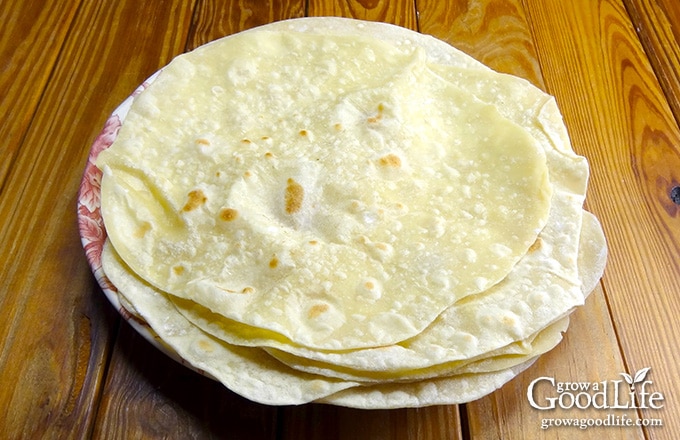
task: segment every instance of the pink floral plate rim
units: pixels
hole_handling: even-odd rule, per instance
[[[100,152],[108,148],[115,140],[124,120],[130,109],[135,98],[147,88],[155,79],[161,71],[160,69],[145,81],[126,99],[118,106],[108,118],[103,127],[91,146],[80,185],[77,200],[77,214],[78,226],[82,245],[89,265],[98,283],[108,300],[124,319],[143,337],[171,358],[203,374],[201,370],[194,367],[183,359],[155,333],[146,321],[135,312],[128,309],[121,301],[116,288],[107,277],[102,268],[101,254],[107,235],[101,212],[101,184],[102,172],[96,165],[96,160]]]

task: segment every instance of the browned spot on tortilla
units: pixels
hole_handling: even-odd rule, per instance
[[[268,136],[263,136],[262,135],[261,140],[268,140],[271,138]]]
[[[211,352],[213,351],[213,347],[211,343],[209,341],[201,339],[201,340],[198,341],[198,345],[200,349],[204,351]]]
[[[219,171],[218,170],[215,174],[216,177],[220,177],[221,176],[221,172]]]
[[[374,282],[368,281],[366,282],[365,282],[364,286],[367,290],[371,290],[375,288]]]
[[[287,179],[287,186],[285,192],[285,210],[288,214],[292,214],[297,212],[301,209],[304,197],[304,188],[292,178]]]
[[[243,288],[241,293],[247,294],[252,293],[255,291],[254,288],[250,287],[247,287]]]
[[[222,220],[228,222],[230,222],[234,220],[238,217],[239,213],[236,209],[228,208],[223,208],[222,210],[221,208],[219,215]]]
[[[252,172],[248,170],[246,170],[243,175],[247,178],[247,177],[251,177],[252,176]]]
[[[202,138],[198,138],[200,139],[196,139],[195,143],[197,144],[204,145],[210,145],[210,141],[207,141],[209,140]]]
[[[503,324],[507,326],[511,326],[515,325],[515,319],[509,316],[504,316],[501,321],[502,321]]]
[[[264,155],[265,158],[272,158],[274,155],[270,152],[266,152]]]
[[[152,229],[152,227],[151,223],[145,221],[143,222],[142,222],[134,233],[134,237],[137,238],[142,238],[146,233]]]
[[[273,269],[277,267],[279,262],[277,258],[275,257],[274,257],[270,260],[269,265],[269,267]]]
[[[175,265],[177,266],[173,266],[172,271],[177,275],[181,275],[183,274],[185,270],[184,266],[180,265]]]
[[[309,240],[309,244],[313,245],[317,245],[318,243],[319,242],[315,240],[311,240],[310,242]]]
[[[247,139],[242,139],[241,142],[245,144],[248,144],[252,143],[251,140],[250,140],[246,138]]]
[[[307,136],[308,134],[307,130],[303,130],[305,129],[299,131],[300,136]]]
[[[382,103],[378,105],[378,113],[374,116],[368,118],[367,121],[370,123],[376,123],[380,121],[382,119],[383,115],[384,107]]]
[[[529,247],[528,252],[531,253],[538,251],[542,246],[542,241],[540,237],[537,237],[537,238],[533,244]]]
[[[384,251],[388,249],[386,244],[381,242],[377,242],[379,243],[375,243],[375,247],[380,250],[382,250]]]
[[[379,165],[386,167],[398,168],[401,167],[401,159],[396,155],[391,153],[381,157],[378,161]]]
[[[340,130],[342,129],[342,124],[340,123],[336,123],[335,125],[334,123],[334,128],[339,131]]]
[[[326,304],[316,304],[310,308],[308,313],[308,317],[312,319],[317,317],[328,310],[329,306]]]
[[[199,207],[204,204],[207,200],[207,198],[203,192],[199,189],[193,190],[188,193],[188,199],[185,205],[181,210],[186,212],[191,211]]]

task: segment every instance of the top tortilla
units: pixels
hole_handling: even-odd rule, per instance
[[[231,36],[176,58],[135,101],[112,147],[100,154],[97,164],[105,171],[102,183],[102,213],[110,239],[123,260],[139,276],[161,290],[198,303],[232,320],[279,333],[299,345],[322,349],[347,349],[393,344],[419,334],[456,300],[485,291],[503,280],[536,239],[547,220],[552,192],[544,150],[526,129],[504,117],[499,109],[478,99],[439,72],[442,67],[430,51],[405,39],[397,44],[363,36],[303,32],[279,27],[276,31],[266,28]]]

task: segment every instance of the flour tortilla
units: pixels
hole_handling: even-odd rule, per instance
[[[584,211],[582,231],[592,231],[587,234],[581,234],[578,259],[579,275],[581,282],[582,291],[586,297],[595,290],[597,285],[604,274],[608,253],[608,249],[605,235],[601,225],[597,217],[588,211]]]
[[[399,372],[426,368],[435,365],[472,358],[531,336],[584,302],[577,264],[578,239],[572,239],[577,223],[573,220],[582,216],[582,210],[569,201],[569,196],[558,191],[553,206],[558,209],[551,215],[564,223],[549,224],[540,236],[540,247],[525,256],[503,281],[485,292],[458,302],[443,312],[432,325],[414,337],[396,344],[357,350],[314,350],[298,345],[275,333],[265,332],[224,319],[197,304],[172,298],[180,312],[197,326],[221,339],[240,345],[263,346],[277,349],[274,355],[292,365],[327,364],[360,371],[381,373],[385,376],[404,374]],[[573,254],[569,262],[574,268],[561,266],[555,254],[559,252]],[[586,273],[600,273],[601,266],[593,265],[584,269]],[[597,235],[599,229],[583,231],[588,235]]]
[[[548,272],[545,283],[538,283],[535,291],[519,290],[512,294],[502,288],[482,298],[475,298],[450,308],[427,330],[410,340],[392,346],[340,352],[314,352],[281,344],[267,350],[276,358],[297,369],[351,380],[382,380],[426,377],[450,369],[454,369],[475,359],[489,356],[493,351],[506,350],[516,341],[524,341],[541,332],[569,314],[573,309],[550,308],[556,303],[560,304],[561,298],[556,294],[559,281]],[[580,294],[582,300],[592,291],[603,273],[606,251],[606,244],[601,227],[593,215],[584,211],[584,227],[581,231],[578,259],[578,273],[584,280]],[[527,273],[518,274],[523,278],[539,270],[526,266]],[[202,322],[206,329],[219,325]],[[533,329],[532,333],[525,334],[526,329]],[[511,319],[513,326],[504,324]],[[553,321],[543,322],[551,317]],[[539,324],[535,325],[530,318]]]
[[[194,301],[230,319],[281,334],[297,344],[316,349],[348,349],[393,344],[421,333],[446,307],[467,296],[483,292],[503,279],[530,247],[547,220],[552,192],[544,150],[525,128],[502,116],[496,107],[476,99],[458,85],[430,71],[425,49],[411,45],[391,45],[374,39],[264,30],[231,37],[178,58],[135,100],[115,143],[98,157],[102,171],[102,212],[110,239],[125,262],[146,281],[170,294]]]
[[[363,386],[372,386],[377,384],[422,382],[434,379],[471,374],[498,372],[509,369],[526,362],[551,350],[562,340],[562,334],[566,331],[569,324],[569,317],[565,316],[528,338],[513,342],[507,345],[471,358],[451,361],[412,370],[389,370],[385,368],[381,370],[374,369],[363,371],[341,367],[326,363],[315,362],[300,358],[283,351],[269,348],[264,349],[273,357],[296,370],[317,375],[351,381],[359,382]]]
[[[562,332],[566,330],[567,318],[563,317],[525,340],[513,341],[507,346],[454,362],[449,361],[447,365],[427,365],[418,371],[407,371],[395,364],[389,365],[381,359],[379,348],[369,354],[374,357],[373,371],[352,371],[348,369],[303,359],[297,359],[285,353],[278,352],[273,356],[297,370],[314,374],[360,382],[395,380],[401,381],[428,378],[436,376],[471,373],[483,373],[507,369],[545,352],[551,349],[560,341]],[[581,232],[579,243],[579,274],[587,280],[599,280],[604,268],[604,258],[606,247],[604,235],[597,219],[590,213],[584,212],[584,227]],[[110,257],[116,253],[112,248],[107,247],[107,256],[104,261],[106,272],[118,287],[119,296],[128,298],[135,304],[152,292],[155,297],[162,296],[167,303],[168,295],[143,283],[117,259]],[[154,308],[148,306],[149,313],[164,314],[163,322],[168,323],[177,321],[188,322],[177,308],[161,307],[154,313]],[[595,287],[593,281],[587,281],[582,284],[584,297]],[[338,358],[345,356],[352,357],[351,352],[336,353]],[[175,323],[170,327],[178,327]],[[269,354],[274,352],[269,348]],[[421,356],[427,355],[422,351]]]
[[[360,408],[388,408],[463,403],[480,397],[498,388],[531,364],[536,356],[545,352],[557,343],[566,326],[566,317],[543,333],[546,339],[540,348],[532,339],[532,348],[516,357],[499,355],[494,358],[493,354],[463,366],[455,375],[432,378],[411,383],[368,385],[364,382],[330,379],[290,368],[269,357],[262,349],[233,346],[211,336],[192,324],[181,315],[163,293],[139,280],[116,255],[112,246],[107,241],[102,257],[105,271],[121,295],[132,298],[134,306],[166,344],[194,367],[203,371],[220,381],[227,387],[249,399],[266,404],[297,404],[317,399],[321,402]],[[578,261],[582,264],[580,273],[589,275],[602,273],[601,254],[590,251],[604,249],[604,237],[597,221],[592,214],[586,213],[585,229],[581,236],[581,250]],[[595,287],[585,283],[586,288]]]
[[[532,365],[538,356],[517,365],[491,373],[453,375],[409,383],[385,383],[374,385],[352,387],[321,399],[317,402],[362,409],[385,409],[466,403],[479,398],[496,390]],[[595,288],[605,269],[607,250],[606,240],[600,223],[593,214],[584,211],[582,232],[580,238],[578,262],[580,274],[583,278],[582,283],[583,294],[587,297]]]
[[[390,346],[339,354],[300,347],[281,334],[241,325],[234,321],[220,319],[199,304],[170,297],[185,316],[206,331],[233,344],[274,347],[282,360],[289,352],[288,361],[297,357],[363,371],[400,371],[426,368],[432,365],[473,357],[528,337],[583,303],[583,291],[590,292],[590,284],[600,278],[606,256],[604,239],[593,241],[592,255],[601,255],[600,261],[584,267],[589,269],[583,275],[592,275],[584,288],[577,266],[577,246],[588,174],[587,161],[572,151],[569,140],[554,99],[522,79],[497,73],[477,64],[466,66],[464,57],[461,62],[449,60],[451,64],[437,67],[437,73],[471,91],[476,98],[487,103],[496,103],[504,116],[526,128],[544,149],[547,158],[551,182],[555,187],[549,220],[536,243],[538,251],[522,258],[514,269],[519,275],[512,276],[466,303],[462,301],[443,313],[435,322],[417,336]],[[590,229],[601,235],[601,228],[597,226]],[[478,333],[459,329],[473,328],[473,324]],[[438,341],[447,341],[443,348]],[[486,326],[481,324],[481,320],[487,320]]]
[[[500,388],[532,365],[537,359],[533,358],[523,363],[507,369],[491,373],[467,374],[443,377],[411,383],[387,383],[369,386],[358,386],[344,390],[324,398],[318,399],[316,402],[361,409],[380,409],[415,408],[439,405],[461,404],[476,400]]]
[[[107,276],[120,292],[134,292],[134,307],[162,340],[183,360],[214,378],[236,393],[255,402],[272,405],[291,405],[304,403],[329,397],[340,405],[381,408],[385,405],[399,405],[395,399],[401,398],[404,407],[413,405],[413,399],[420,399],[424,405],[439,403],[444,396],[454,386],[458,392],[449,394],[447,398],[451,404],[477,398],[492,391],[510,379],[530,361],[497,371],[478,373],[468,373],[456,376],[432,379],[418,383],[407,383],[385,387],[379,386],[370,392],[359,382],[335,379],[299,371],[277,361],[260,348],[234,346],[211,336],[193,325],[180,314],[166,297],[151,286],[130,275],[131,271],[117,255],[108,240],[103,249],[102,260]],[[348,395],[337,394],[349,388],[354,390]],[[402,387],[406,394],[394,391],[394,387]],[[376,391],[381,397],[376,400]]]
[[[271,405],[289,405],[305,403],[359,383],[326,378],[297,371],[282,364],[260,349],[235,346],[216,339],[197,328],[179,314],[172,303],[163,295],[147,284],[129,276],[130,270],[118,256],[107,239],[102,252],[102,263],[107,276],[120,292],[134,292],[134,295],[124,295],[132,300],[135,309],[151,327],[156,334],[181,358],[198,370],[206,373],[222,383],[231,390],[253,401]]]
[[[484,361],[474,364],[469,374],[460,374],[429,379],[408,383],[387,382],[374,385],[362,385],[350,388],[318,400],[317,402],[362,409],[387,409],[468,403],[490,393],[499,388],[533,364],[539,355],[499,371],[494,369],[504,363],[489,359],[491,366],[485,365]],[[586,297],[594,290],[605,269],[607,250],[606,240],[600,223],[593,214],[584,210],[583,223],[583,231],[580,238],[578,262],[579,266],[579,274],[583,277],[581,286]]]
[[[523,166],[534,169],[533,184],[521,186],[527,192],[535,191],[544,212],[535,205],[528,209],[529,226],[523,239],[516,239],[509,255],[503,247],[495,246],[490,254],[507,257],[507,269],[492,268],[496,277],[488,277],[488,264],[467,281],[475,288],[457,290],[448,304],[435,295],[405,307],[399,301],[384,315],[356,313],[368,301],[380,302],[387,294],[367,288],[349,302],[331,302],[329,286],[324,285],[312,295],[298,297],[295,307],[286,309],[294,317],[271,315],[250,316],[256,306],[271,307],[272,302],[238,303],[242,298],[224,307],[221,296],[214,295],[214,279],[193,291],[164,289],[177,286],[164,278],[180,277],[189,266],[168,263],[164,274],[154,274],[156,263],[167,263],[155,251],[140,245],[157,229],[167,235],[145,242],[149,245],[160,242],[175,254],[190,251],[180,246],[170,247],[169,243],[186,233],[182,228],[211,237],[215,224],[192,215],[206,210],[219,191],[219,180],[227,174],[243,173],[235,187],[242,196],[229,199],[242,203],[237,207],[219,205],[218,216],[232,226],[245,219],[244,213],[254,214],[245,227],[278,237],[282,225],[267,223],[272,210],[262,215],[260,206],[275,205],[271,196],[263,197],[258,190],[278,182],[279,215],[285,212],[290,215],[284,227],[295,232],[286,237],[289,254],[283,259],[261,253],[255,261],[276,266],[290,262],[291,243],[319,245],[318,236],[304,235],[311,230],[322,233],[326,245],[345,244],[355,230],[340,222],[315,230],[309,227],[317,212],[309,207],[328,200],[306,190],[323,181],[323,168],[302,159],[293,166],[285,161],[290,144],[279,150],[272,148],[273,137],[257,138],[257,122],[238,136],[238,149],[229,150],[233,161],[228,170],[207,167],[216,179],[178,196],[164,173],[149,173],[147,165],[166,160],[167,149],[138,150],[140,142],[152,127],[144,125],[145,118],[172,115],[159,107],[155,98],[163,94],[160,86],[156,94],[142,94],[137,114],[133,110],[132,119],[139,117],[140,131],[126,135],[124,126],[120,150],[99,162],[105,172],[102,195],[114,201],[104,211],[113,227],[110,235],[116,247],[106,246],[109,270],[122,286],[120,292],[140,315],[148,315],[152,327],[186,360],[250,399],[271,404],[301,403],[310,400],[360,408],[385,408],[460,403],[476,399],[499,387],[532,363],[534,358],[558,342],[569,313],[598,282],[606,259],[606,247],[600,225],[592,215],[581,211],[588,175],[587,162],[572,150],[554,99],[522,80],[498,74],[440,41],[393,26],[339,19],[299,19],[267,26],[267,32],[295,33],[376,38],[388,44],[372,54],[383,63],[375,82],[351,91],[350,105],[338,106],[335,116],[343,121],[342,128],[355,127],[362,117],[369,125],[379,121],[387,130],[376,135],[371,127],[369,138],[382,146],[392,146],[405,138],[411,149],[424,154],[411,156],[386,148],[363,163],[373,160],[370,167],[390,189],[410,203],[416,194],[413,189],[425,187],[428,194],[442,189],[428,180],[439,173],[459,174],[467,179],[480,179],[471,167],[462,172],[444,161],[441,169],[426,162],[441,153],[433,139],[449,139],[436,121],[446,112],[434,105],[412,130],[402,128],[404,120],[411,121],[420,116],[417,111],[409,112],[405,104],[423,97],[445,97],[454,104],[447,111],[481,115],[477,120],[469,116],[467,122],[483,125],[493,122],[496,127],[504,127],[505,135],[489,143],[498,147],[510,137],[516,139],[511,150],[530,152]],[[367,197],[372,204],[357,196],[343,217],[367,223],[383,222],[380,226],[404,224],[401,220],[412,206],[389,198],[388,190],[380,190]],[[200,171],[198,166],[214,156],[212,146],[225,144],[224,136],[216,136],[210,118],[177,110],[191,125],[205,129],[194,141],[199,161],[181,154],[168,160],[180,159],[173,166],[190,174]],[[358,243],[366,259],[389,265],[396,247],[378,232],[378,237],[361,233]],[[266,145],[265,157],[274,168],[293,176],[273,179],[257,173],[264,168],[248,167],[248,149],[261,148],[258,142]],[[423,209],[426,214],[411,217],[406,226],[419,225],[443,239],[452,231],[461,231]],[[177,61],[176,76],[166,75],[168,93],[175,93],[175,86],[190,86],[187,73],[200,74],[186,57]],[[330,137],[317,127],[328,121],[321,111],[307,127],[295,133],[305,139],[322,143]],[[153,266],[142,280],[114,255],[119,248],[128,260],[144,259],[151,254]],[[282,90],[275,89],[260,116],[265,119],[286,101],[280,99]],[[432,265],[428,262],[419,270],[424,270],[426,282],[444,285],[460,279],[431,274]],[[247,81],[254,65],[246,63],[227,71],[233,81]],[[232,323],[236,326],[233,332],[200,323],[201,319],[216,315],[218,323]],[[405,351],[371,358],[382,344]],[[295,114],[278,133],[295,132],[294,125],[302,120]],[[237,119],[252,116],[247,102],[234,110]],[[182,308],[199,310],[207,306],[214,310],[197,319]],[[325,95],[324,88],[306,85],[297,92]],[[366,385],[367,377],[376,373],[387,372],[379,384]],[[411,89],[426,77],[430,85],[423,95]],[[164,142],[182,134],[181,130],[165,132],[161,129],[160,139]],[[392,201],[391,210],[376,210],[375,199]],[[468,243],[458,261],[479,249]],[[396,74],[406,58],[411,69],[406,75]],[[340,307],[357,321],[346,321],[347,314],[333,315],[334,307]],[[433,256],[427,245],[423,254],[414,260],[421,262]],[[309,149],[293,145],[293,150],[308,159]],[[349,130],[340,135],[343,142],[356,138],[355,133]],[[267,353],[261,346],[277,348],[268,350],[290,364],[285,365]],[[380,316],[371,326],[361,328],[368,316]],[[260,391],[258,385],[267,388],[268,374],[273,374],[274,387]],[[361,279],[363,286],[381,286],[372,278]],[[423,179],[413,178],[413,170],[427,169]],[[471,158],[455,153],[458,167]],[[332,378],[334,369],[350,373],[338,378]],[[400,368],[417,368],[421,365],[422,370],[405,374]],[[191,176],[182,175],[182,183],[192,187]],[[225,89],[212,87],[209,92],[223,96]],[[318,250],[311,260],[330,255]],[[320,322],[328,326],[311,325],[312,315]],[[412,362],[422,353],[427,353],[425,361]],[[476,208],[481,212],[488,211],[492,203]],[[392,78],[387,87],[380,86],[385,77]],[[471,197],[482,203],[482,191]],[[424,57],[430,60],[426,70],[422,68]],[[306,310],[303,305],[310,298],[315,299]],[[309,49],[307,36],[303,36],[304,48]],[[473,243],[484,249],[484,239]],[[257,279],[268,271],[251,274]],[[241,291],[254,293],[247,284]],[[446,188],[440,194],[451,195],[451,189]],[[237,262],[237,268],[249,267],[243,262]],[[285,382],[290,380],[291,389],[285,390]],[[350,262],[349,268],[358,267],[358,262]],[[125,249],[125,241],[136,244]],[[296,45],[295,38],[284,43]],[[371,55],[365,50],[359,58]],[[240,241],[242,247],[254,244]],[[273,317],[274,324],[263,323]],[[523,202],[537,202],[530,197]],[[456,202],[450,196],[445,202]]]

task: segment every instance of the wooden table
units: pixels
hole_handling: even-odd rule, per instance
[[[680,129],[680,3],[675,0],[397,0],[180,1],[33,0],[0,2],[0,149],[0,415],[0,438],[217,438],[270,439],[629,438],[680,439],[680,335]],[[89,271],[77,232],[75,200],[88,149],[109,114],[136,86],[174,56],[216,38],[271,21],[301,16],[337,15],[390,22],[444,39],[497,70],[522,76],[557,97],[576,151],[590,159],[592,174],[586,207],[600,218],[609,242],[610,258],[601,284],[577,313],[563,343],[514,380],[492,395],[467,405],[383,411],[364,411],[317,405],[276,408],[251,403],[165,357],[131,329],[109,305]],[[545,376],[564,382],[613,382],[649,366],[648,390],[663,394],[663,407],[628,411],[596,409],[539,410],[528,405],[527,390],[532,380]],[[555,427],[540,429],[543,418],[605,418],[610,412],[620,420],[660,420],[664,426]]]

